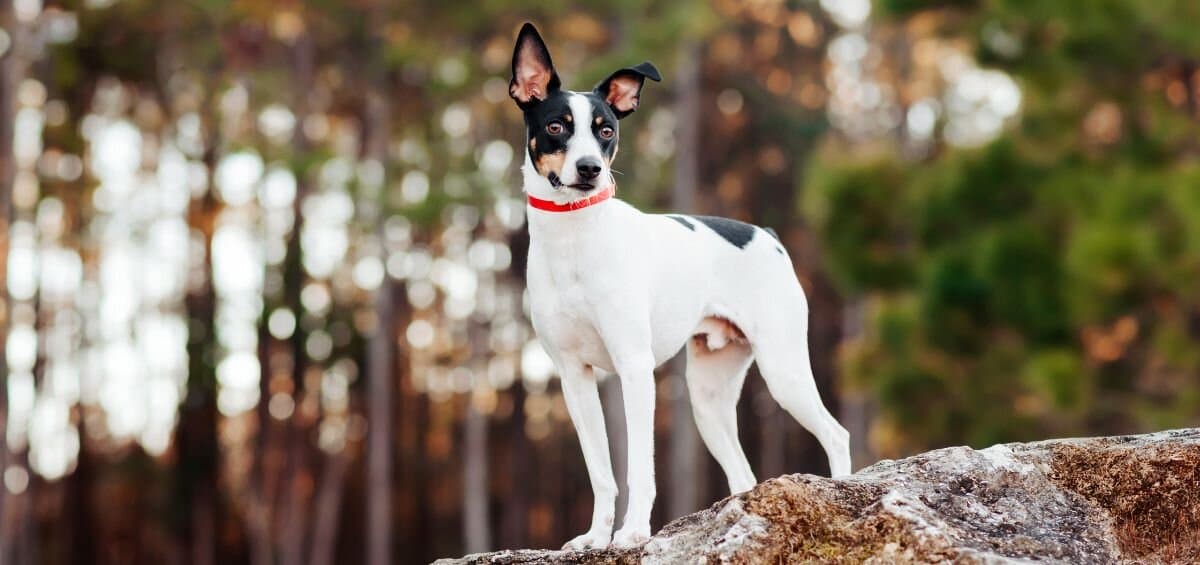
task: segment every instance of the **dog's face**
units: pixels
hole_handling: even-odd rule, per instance
[[[597,189],[614,184],[611,166],[617,151],[619,136],[618,120],[630,114],[637,108],[644,79],[661,80],[657,69],[647,62],[617,71],[601,82],[590,92],[575,92],[563,90],[545,44],[534,27],[527,23],[521,28],[514,51],[510,94],[524,114],[527,135],[525,142],[526,161],[524,169],[526,190],[538,196],[558,200],[569,200]]]

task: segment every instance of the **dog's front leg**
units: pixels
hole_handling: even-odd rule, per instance
[[[621,529],[613,535],[613,545],[620,547],[633,547],[645,543],[650,537],[650,515],[656,494],[653,445],[655,397],[654,360],[647,341],[645,351],[632,354],[618,361],[616,368],[620,377],[625,414],[628,443],[628,463],[627,470],[628,506]]]
[[[559,367],[564,398],[581,445],[594,494],[594,508],[591,526],[588,531],[568,542],[563,548],[575,550],[606,547],[609,543],[614,522],[617,490],[610,458],[607,435],[596,381],[591,368],[578,363],[562,363]]]

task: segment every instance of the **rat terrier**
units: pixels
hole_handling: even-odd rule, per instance
[[[699,216],[645,214],[616,198],[611,166],[619,141],[619,120],[635,111],[645,79],[660,81],[658,70],[648,62],[614,72],[588,93],[562,90],[547,47],[533,25],[522,26],[513,55],[510,94],[523,112],[526,130],[523,188],[527,195],[530,238],[527,277],[533,327],[559,373],[565,402],[579,437],[594,494],[594,510],[590,530],[565,544],[568,549],[636,546],[649,540],[651,508],[656,494],[653,457],[655,393],[654,369],[687,346],[686,379],[694,417],[703,441],[723,469],[732,493],[747,491],[757,482],[739,442],[735,410],[747,369],[755,359],[773,397],[822,443],[834,477],[850,473],[848,433],[823,406],[812,374],[807,345],[808,303],[790,260],[773,231],[727,219]],[[623,392],[628,448],[628,506],[621,528],[613,535],[616,488],[597,383],[599,372],[618,374]]]

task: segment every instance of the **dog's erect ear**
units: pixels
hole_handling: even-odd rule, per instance
[[[632,67],[618,70],[602,81],[595,87],[594,92],[604,99],[613,110],[619,120],[636,110],[640,97],[640,93],[646,78],[656,81],[662,81],[659,72],[651,62],[644,62]]]
[[[526,108],[540,101],[545,100],[548,94],[559,89],[560,81],[554,69],[548,49],[534,26],[530,23],[525,23],[520,30],[515,46],[512,62],[512,77],[509,90],[511,96],[522,109]]]

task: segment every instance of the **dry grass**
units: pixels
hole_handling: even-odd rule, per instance
[[[771,525],[770,537],[777,543],[768,543],[768,555],[759,554],[755,557],[769,563],[861,563],[871,556],[878,555],[886,544],[901,541],[903,526],[883,516],[863,510],[878,501],[885,491],[881,486],[844,484],[837,488],[829,488],[829,483],[811,477],[796,475],[778,478],[748,494],[744,502],[747,512],[766,518]]]
[[[1053,480],[1065,489],[1078,493],[1100,506],[1111,516],[1122,553],[1129,559],[1169,563],[1200,563],[1200,447],[1125,445],[1118,444],[1105,448],[1085,448],[1065,444],[1055,447],[1052,465]]]

